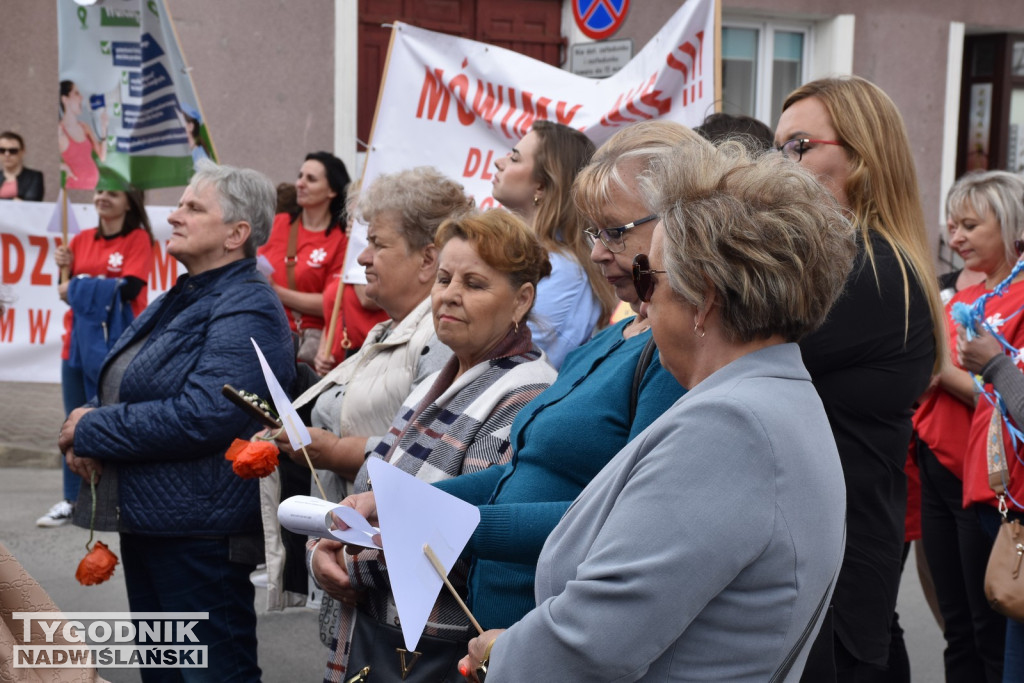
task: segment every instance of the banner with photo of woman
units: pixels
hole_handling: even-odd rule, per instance
[[[215,157],[194,90],[164,0],[102,0],[85,6],[73,0],[57,0],[60,81],[58,137],[61,156],[62,185],[70,189],[121,189],[126,181],[140,189],[186,186],[198,158]]]

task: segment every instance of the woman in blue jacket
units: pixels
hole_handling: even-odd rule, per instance
[[[236,477],[223,455],[234,438],[251,436],[259,426],[220,395],[224,383],[266,395],[266,385],[250,339],[256,340],[283,387],[294,382],[294,361],[288,323],[277,296],[256,269],[256,247],[266,240],[271,225],[276,194],[273,184],[262,174],[203,161],[169,220],[173,230],[166,250],[188,270],[170,291],[148,308],[117,341],[100,372],[98,400],[69,414],[58,441],[70,467],[88,481],[93,476],[107,478],[112,465],[117,473],[118,531],[130,607],[133,612],[209,612],[193,630],[201,645],[208,645],[208,676],[217,681],[257,681],[256,620],[250,574],[261,559],[262,540],[257,482]],[[143,681],[161,671],[141,668]]]

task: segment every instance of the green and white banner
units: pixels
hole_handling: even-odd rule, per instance
[[[200,116],[197,98],[163,0],[99,0],[91,5],[73,0],[57,0],[60,86],[60,119],[58,129],[63,185],[70,189],[121,189],[126,181],[141,189],[187,185],[197,159],[214,156],[206,128]]]

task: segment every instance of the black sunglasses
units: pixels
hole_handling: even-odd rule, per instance
[[[644,254],[637,254],[634,258],[632,264],[632,279],[637,294],[641,302],[649,302],[653,293],[655,285],[653,274],[660,273],[667,273],[667,270],[661,270],[651,269],[648,257]]]
[[[0,154],[9,154],[13,155],[21,153],[21,148],[12,148],[0,147]]]
[[[1024,240],[1019,239],[1014,241],[1014,245],[1015,251],[1019,258],[1024,252]]]

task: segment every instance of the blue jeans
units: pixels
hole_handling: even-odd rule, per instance
[[[83,405],[88,401],[84,384],[83,372],[81,368],[71,368],[67,360],[62,360],[61,367],[61,380],[63,401],[66,417],[74,409]],[[71,471],[62,455],[61,459],[63,471],[63,498],[73,503],[77,500],[80,486],[82,482],[81,477]]]
[[[200,622],[193,630],[199,644],[208,646],[208,669],[186,669],[140,668],[142,681],[237,682],[260,681],[261,672],[257,662],[257,619],[254,607],[254,588],[248,577],[256,565],[229,561],[228,538],[192,538],[147,536],[124,533],[120,536],[124,573],[131,612],[209,612],[209,620]]]
[[[1007,618],[1006,625],[1003,677],[1003,683],[1024,683],[1024,623]],[[973,506],[977,513],[982,528],[994,541],[1001,521],[1001,516],[995,508],[987,505],[978,504]],[[1017,519],[1024,523],[1024,514],[1012,510],[1009,514],[1010,519]]]

